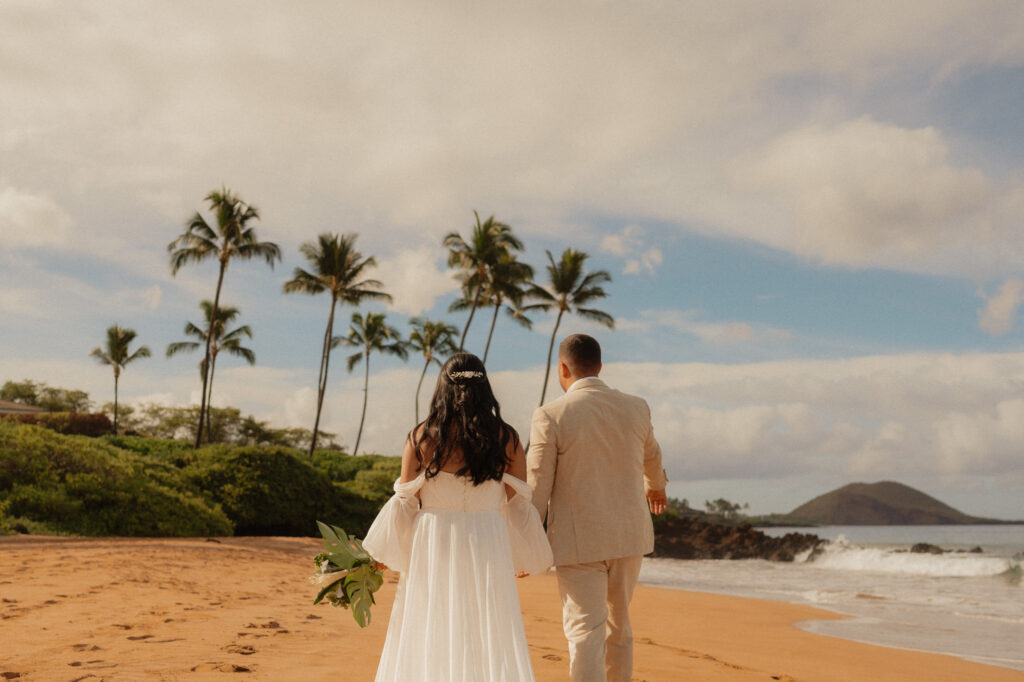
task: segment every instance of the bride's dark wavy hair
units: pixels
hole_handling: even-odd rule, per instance
[[[518,443],[518,436],[513,428],[502,420],[499,405],[493,393],[483,364],[477,356],[469,353],[457,353],[450,358],[441,369],[432,398],[428,416],[412,433],[417,458],[427,477],[434,477],[440,472],[454,451],[461,449],[465,464],[457,471],[457,475],[470,477],[476,486],[488,480],[500,480],[510,461],[507,451],[510,442]]]

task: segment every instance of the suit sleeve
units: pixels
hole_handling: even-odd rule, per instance
[[[644,401],[647,423],[647,436],[644,443],[644,479],[645,489],[658,491],[665,490],[667,483],[667,476],[663,467],[662,454],[660,446],[655,438],[651,421],[649,407]]]
[[[537,509],[542,521],[546,519],[548,506],[553,487],[557,463],[557,440],[552,419],[539,407],[533,413],[527,461],[527,482],[533,490],[532,502]]]

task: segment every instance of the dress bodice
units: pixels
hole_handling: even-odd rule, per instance
[[[474,485],[472,479],[442,471],[436,476],[426,479],[419,493],[423,510],[434,510],[438,509],[464,511],[500,511],[505,501],[505,486],[501,481],[489,480],[479,485]]]

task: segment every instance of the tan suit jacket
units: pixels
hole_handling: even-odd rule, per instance
[[[527,463],[528,484],[534,489],[533,500],[546,524],[556,566],[592,562],[645,554],[653,551],[655,537],[644,490],[664,490],[667,481],[663,467],[661,449],[654,437],[649,407],[643,399],[612,389],[598,378],[588,378],[576,382],[565,395],[535,410],[532,420]]]

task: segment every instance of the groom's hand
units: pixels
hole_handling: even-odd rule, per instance
[[[657,515],[663,513],[667,507],[667,496],[665,491],[648,490],[646,493],[651,513]]]

